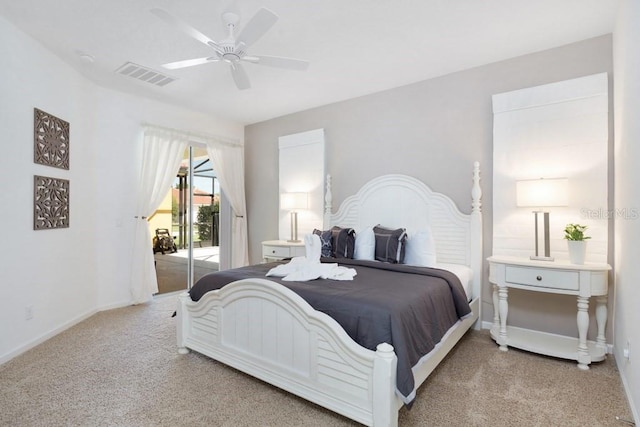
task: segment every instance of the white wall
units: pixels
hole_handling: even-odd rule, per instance
[[[0,259],[0,363],[102,308],[127,304],[130,300],[129,285],[134,203],[133,197],[140,155],[139,132],[141,121],[243,139],[242,125],[97,87],[0,16],[0,55],[3,59],[0,69],[0,127],[2,131],[0,165],[0,222],[2,226],[2,249]],[[34,106],[70,122],[70,171],[33,164],[33,110]],[[33,231],[33,178],[35,174],[70,179],[70,227],[65,229]],[[33,319],[25,320],[26,306],[33,308]]]
[[[640,38],[640,2],[636,0],[623,0],[618,14],[614,38],[615,150],[616,175],[615,180],[615,205],[619,212],[631,211],[640,212],[640,170],[638,166],[640,159],[640,121],[637,116],[640,109]],[[615,333],[614,352],[624,384],[634,411],[636,424],[640,423],[640,327],[640,270],[639,266],[640,254],[640,216],[615,215],[615,269],[616,277],[615,318]],[[630,341],[630,356],[627,360],[622,353]]]

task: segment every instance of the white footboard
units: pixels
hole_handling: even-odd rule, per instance
[[[186,292],[179,296],[177,336],[179,350],[191,349],[366,425],[385,426],[396,426],[400,402],[395,393],[397,359],[391,345],[381,343],[376,351],[367,350],[355,343],[338,323],[329,316],[315,310],[297,294],[287,288],[273,282],[261,279],[248,279],[229,284],[220,290],[207,293],[195,304]]]

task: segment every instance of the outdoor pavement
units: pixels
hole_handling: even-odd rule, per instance
[[[154,255],[156,262],[156,268],[158,283],[159,294],[183,290],[187,290],[187,273],[188,249],[180,249],[178,252],[171,254],[167,252],[164,255],[159,252]],[[194,257],[194,282],[204,275],[219,270],[219,247],[205,247],[201,248],[193,247]]]

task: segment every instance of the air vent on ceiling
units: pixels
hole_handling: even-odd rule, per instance
[[[128,62],[116,70],[116,73],[120,74],[139,80],[158,86],[162,87],[177,79],[162,73],[140,65]]]

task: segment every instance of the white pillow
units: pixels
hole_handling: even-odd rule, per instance
[[[406,242],[404,264],[416,266],[429,267],[435,267],[437,263],[435,241],[429,227],[423,230],[409,234]]]
[[[356,233],[354,253],[354,259],[361,260],[375,260],[375,237],[373,227],[368,227]]]

